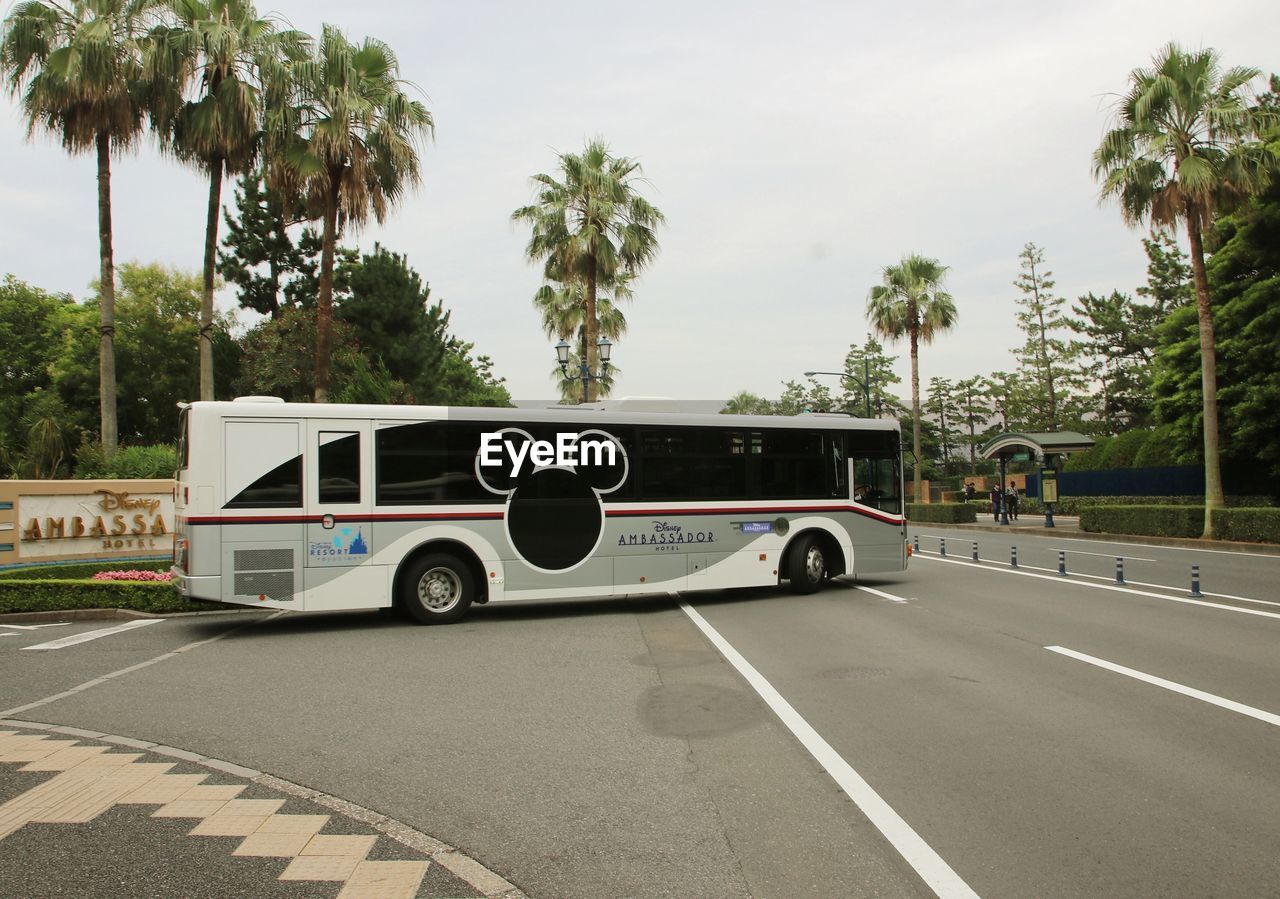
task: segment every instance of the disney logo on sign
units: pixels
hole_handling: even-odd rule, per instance
[[[670,524],[664,521],[654,521],[654,533],[680,533],[682,530],[682,526]]]
[[[618,445],[613,439],[596,439],[575,433],[557,433],[554,441],[528,439],[527,435],[517,432],[488,432],[481,435],[478,462],[482,468],[499,468],[509,461],[509,477],[518,478],[525,462],[530,462],[534,469],[549,468],[609,467],[618,465]]]
[[[101,495],[100,506],[105,511],[110,511],[118,509],[145,509],[153,513],[159,509],[161,500],[153,497],[137,498],[131,498],[128,492],[118,492],[101,489],[94,492]]]

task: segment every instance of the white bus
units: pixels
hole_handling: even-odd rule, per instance
[[[177,473],[174,581],[181,593],[194,599],[299,611],[399,608],[421,623],[447,623],[461,618],[472,603],[646,594],[780,584],[808,594],[834,576],[904,570],[907,559],[898,422],[810,414],[780,417],[611,411],[579,406],[544,410],[286,403],[274,398],[245,397],[232,402],[197,402],[181,409],[181,468]]]

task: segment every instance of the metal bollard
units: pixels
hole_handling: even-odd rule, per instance
[[[1058,554],[1058,574],[1063,577],[1067,576],[1065,556],[1065,551],[1060,550]]]
[[[919,536],[918,534],[914,536],[914,552],[918,555],[920,551]]]
[[[979,561],[978,543],[975,540],[972,544],[972,561],[977,562]]]
[[[947,554],[946,549],[945,538],[940,538],[940,557],[946,557]]]
[[[1203,595],[1200,589],[1200,576],[1198,563],[1191,566],[1191,589],[1190,596],[1195,597],[1202,597]]]
[[[1017,548],[1015,544],[1014,546],[1011,546],[1011,553],[1010,566],[1013,568],[1018,568]]]
[[[1119,585],[1125,584],[1123,569],[1123,557],[1116,557],[1115,583]]]

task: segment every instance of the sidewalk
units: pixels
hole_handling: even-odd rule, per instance
[[[179,895],[200,899],[239,895],[296,899],[304,897],[400,897],[404,899],[523,899],[524,893],[465,854],[398,821],[335,797],[241,766],[167,746],[67,727],[0,719],[0,872],[0,896],[108,895]]]
[[[1006,525],[1000,523],[989,513],[981,513],[975,523],[908,522],[908,527],[919,532],[941,529],[971,532],[1037,534],[1049,537],[1060,535],[1074,539],[1220,551],[1246,552],[1267,555],[1280,555],[1280,546],[1275,545],[1194,538],[1162,537],[1088,532],[1080,530],[1079,516],[1054,515],[1054,528],[1046,527],[1044,515],[1021,514],[1017,521],[1012,520]]]

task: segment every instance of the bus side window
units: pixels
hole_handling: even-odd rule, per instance
[[[298,423],[289,421],[232,421],[225,422],[225,448],[224,467],[227,492],[232,498],[225,503],[225,508],[300,508],[303,504],[302,486],[303,460],[300,450]],[[263,472],[264,464],[272,467]]]
[[[359,436],[357,432],[323,432],[319,434],[319,455],[317,468],[318,480],[318,499],[321,504],[360,503],[360,459]]]

